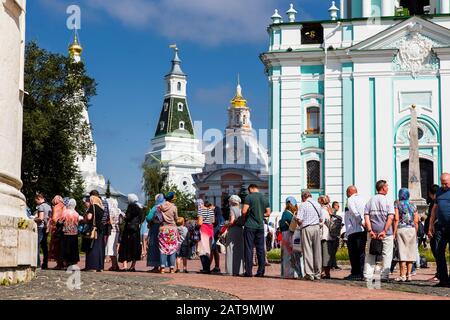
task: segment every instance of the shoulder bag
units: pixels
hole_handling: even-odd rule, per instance
[[[92,224],[86,224],[85,227],[83,231],[83,237],[88,239],[93,240],[97,239],[97,231],[96,222],[95,205],[93,205],[93,217]]]
[[[298,223],[295,215],[290,211],[288,211],[292,216],[291,223],[290,221],[289,227],[289,231],[294,233],[296,230],[298,226]]]

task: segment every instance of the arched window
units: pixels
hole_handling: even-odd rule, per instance
[[[309,134],[319,134],[320,132],[320,108],[318,107],[310,107],[308,108],[307,109],[307,126],[306,133]]]
[[[321,185],[320,180],[321,175],[320,168],[320,161],[314,160],[312,160],[307,162],[307,188],[310,189],[320,189]]]
[[[185,123],[182,121],[180,121],[179,124],[179,128],[180,130],[184,130],[185,128]]]
[[[182,112],[184,108],[184,105],[182,103],[178,103],[178,111]]]
[[[178,82],[177,85],[177,90],[180,91],[181,91],[181,86],[182,88],[181,82]]]
[[[169,83],[171,82],[167,83],[167,92],[170,92],[171,90],[171,83]]]
[[[165,124],[164,120],[163,122],[162,120],[160,123],[160,130],[164,130]]]

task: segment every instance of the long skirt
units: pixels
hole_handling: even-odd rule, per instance
[[[123,233],[119,249],[119,262],[123,263],[124,262],[139,261],[141,258],[142,250],[140,238],[140,230],[134,231],[129,230],[125,229]]]
[[[150,228],[148,236],[148,243],[147,266],[152,267],[159,267],[161,263],[160,260],[159,239],[159,234],[160,224],[153,223]]]
[[[118,253],[118,244],[119,236],[120,232],[116,231],[111,231],[111,235],[108,238],[106,245],[105,255],[108,256],[110,256],[117,257]]]
[[[62,257],[65,263],[66,262],[68,266],[73,265],[74,265],[78,263],[80,261],[78,243],[78,235],[65,235],[63,236],[62,245]]]
[[[92,241],[90,250],[87,250],[86,255],[86,261],[85,270],[95,270],[99,271],[104,269],[105,251],[106,242],[103,233],[98,233],[97,239],[93,240],[87,240]]]
[[[404,262],[412,262],[416,261],[417,257],[417,239],[416,232],[415,228],[399,228],[397,233],[398,253],[399,257],[399,261]]]
[[[159,246],[160,254],[166,255],[169,256],[177,252],[178,248],[179,238],[179,234],[177,228],[174,226],[162,226],[160,227],[159,236]]]
[[[327,240],[322,240],[322,266],[325,267],[333,267],[336,260],[336,253],[338,248],[336,244],[338,240],[338,239],[334,240],[330,240],[326,241]]]
[[[281,259],[282,257],[281,266],[281,277],[289,279],[296,278],[300,278],[304,276],[303,257],[301,251],[294,250],[293,245],[293,238],[294,234],[288,230],[282,233],[281,248]]]
[[[63,236],[64,235],[58,232],[57,233],[57,228],[53,223],[50,230],[51,237],[49,251],[49,260],[51,261],[55,261],[59,263],[62,261],[62,253],[61,251],[62,247],[62,243],[61,243]]]
[[[234,226],[229,229],[226,241],[226,273],[230,275],[238,275],[243,274],[244,270],[244,248],[243,227]]]
[[[205,256],[210,257],[211,253],[212,241],[214,233],[212,224],[202,224],[200,228],[201,239],[200,240],[198,244],[198,248],[197,248],[199,257],[200,256]]]

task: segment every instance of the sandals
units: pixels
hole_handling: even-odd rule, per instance
[[[406,276],[401,276],[397,278],[394,280],[397,282],[406,282],[407,280]]]

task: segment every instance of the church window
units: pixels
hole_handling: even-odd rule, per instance
[[[164,112],[167,112],[168,111],[168,107],[169,105],[166,101],[164,104]]]
[[[171,90],[171,85],[169,81],[167,91],[170,92]]]
[[[307,128],[306,130],[307,134],[319,134],[320,132],[320,111],[319,107],[309,107],[307,110]]]
[[[181,91],[181,86],[182,88],[181,82],[178,82],[177,85],[177,90],[180,91]]]
[[[310,189],[320,189],[320,175],[321,177],[320,168],[320,161],[314,160],[312,160],[307,162],[307,188]]]
[[[179,124],[179,128],[180,130],[184,130],[185,128],[185,123],[182,121],[180,121]]]
[[[160,130],[164,130],[165,124],[164,120],[163,122],[162,120],[160,123]]]
[[[243,124],[245,125],[247,122],[247,118],[244,114],[243,119]]]
[[[178,103],[178,111],[182,112],[184,108],[184,105],[182,103]]]

